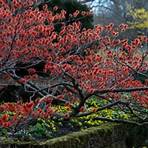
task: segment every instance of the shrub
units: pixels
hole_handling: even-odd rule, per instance
[[[118,39],[118,34],[126,30],[128,26],[123,24],[116,28],[111,24],[104,26],[98,25],[91,29],[81,28],[81,23],[77,21],[67,25],[64,20],[67,12],[63,10],[55,14],[51,11],[48,10],[48,6],[44,5],[43,10],[40,10],[35,7],[36,0],[21,1],[17,0],[10,1],[0,0],[0,74],[12,79],[24,86],[25,90],[32,93],[33,96],[37,94],[39,99],[32,101],[30,96],[30,102],[24,103],[18,102],[13,104],[7,103],[1,105],[0,110],[2,114],[0,118],[0,126],[5,127],[11,127],[11,129],[18,129],[26,126],[39,118],[46,118],[53,119],[57,121],[62,120],[68,120],[75,117],[83,117],[105,109],[117,106],[122,110],[128,109],[140,122],[120,120],[112,120],[102,117],[95,117],[94,120],[100,120],[120,122],[136,124],[143,124],[148,120],[143,115],[148,105],[148,82],[147,80],[148,76],[144,73],[147,69],[148,63],[147,58],[148,52],[141,50],[143,44],[147,44],[148,38],[144,36],[140,36],[129,42],[128,39]],[[41,61],[45,62],[44,73],[48,75],[48,83],[47,88],[42,88],[35,84],[34,81],[39,79],[36,70],[32,69],[32,65],[36,65]],[[107,104],[97,107],[89,108],[86,104],[87,100],[95,96],[99,99],[108,100]],[[23,77],[17,75],[16,70],[21,70],[22,68],[27,70],[29,75]],[[139,81],[134,78],[135,73],[138,74],[144,75],[146,78],[144,82]],[[55,104],[58,104],[67,108],[61,113],[56,109]],[[62,26],[60,32],[55,31],[55,22],[59,22]],[[31,64],[21,67],[16,66],[19,61],[23,63],[27,62]],[[84,13],[84,17],[90,14]],[[75,18],[75,14],[73,14],[72,18]],[[7,113],[11,111],[11,115]]]

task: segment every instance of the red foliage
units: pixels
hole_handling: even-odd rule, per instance
[[[140,103],[146,107],[148,106],[148,88],[143,91],[139,88],[147,88],[147,83],[142,83],[134,78],[134,73],[141,73],[147,70],[148,62],[145,55],[141,49],[142,45],[147,44],[148,40],[146,36],[141,36],[132,41],[124,39],[116,39],[119,33],[127,29],[127,25],[123,24],[115,28],[113,24],[110,24],[104,27],[99,25],[96,26],[92,29],[82,29],[79,20],[67,26],[64,20],[66,13],[63,9],[59,14],[54,14],[45,7],[42,11],[33,8],[32,5],[37,0],[28,0],[24,1],[14,0],[8,4],[5,0],[0,0],[0,70],[10,74],[15,68],[15,64],[18,60],[24,62],[29,60],[34,57],[38,57],[44,60],[46,63],[44,70],[45,73],[50,73],[50,77],[55,77],[56,80],[62,79],[62,82],[68,83],[61,95],[65,96],[69,95],[68,102],[69,100],[68,106],[73,107],[69,105],[75,98],[75,102],[80,102],[79,109],[80,112],[84,111],[83,107],[85,102],[86,96],[98,94],[104,94],[106,98],[110,97],[116,100],[122,98],[121,92],[132,92],[131,95],[134,101]],[[0,125],[7,127],[15,123],[14,121],[21,117],[26,118],[31,115],[37,117],[47,117],[53,115],[53,110],[48,106],[45,111],[41,109],[34,111],[35,106],[34,102],[24,103],[25,104],[17,103],[13,104],[11,103],[7,103],[0,106],[0,112],[9,111],[14,112],[14,118],[10,119],[8,115],[4,114],[0,119]],[[62,29],[58,34],[54,29],[54,25],[57,21],[62,22]],[[26,78],[22,77],[19,82],[25,84],[33,77]],[[31,76],[37,72],[32,68],[27,70]],[[73,18],[77,16],[79,12],[77,11],[73,14]],[[65,114],[65,118],[69,118],[69,114]],[[135,92],[138,86],[140,92]],[[122,88],[124,91],[117,91]],[[129,91],[127,90],[132,88],[133,90]],[[46,104],[51,103],[47,101]]]
[[[32,101],[27,103],[5,103],[0,105],[0,112],[3,113],[4,113],[0,118],[0,126],[7,127],[17,125],[20,121],[21,120],[27,120],[29,117],[34,118],[45,118],[43,119],[49,118],[53,115],[54,111],[51,107],[51,101],[47,100],[45,100],[46,101],[46,105],[44,110],[40,108],[37,108],[36,110],[37,101],[35,102]],[[11,115],[9,115],[6,113],[4,112],[11,112]],[[42,104],[44,102],[44,100],[42,100]]]

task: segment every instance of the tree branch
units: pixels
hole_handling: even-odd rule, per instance
[[[129,102],[116,101],[115,102],[108,104],[102,107],[97,109],[96,112],[101,111],[105,109],[107,109],[112,108],[112,107],[117,105],[118,104],[127,105],[128,103]],[[95,113],[91,111],[92,112],[87,112],[81,113],[75,116],[80,117],[81,117],[89,115]]]
[[[148,122],[143,122],[141,123],[133,121],[121,119],[111,119],[103,117],[96,117],[92,120],[98,120],[110,122],[122,123],[135,125],[140,126],[144,125],[148,125]]]
[[[101,94],[110,93],[114,93],[127,92],[128,93],[136,91],[143,91],[148,90],[148,87],[137,87],[133,88],[125,88],[113,89],[109,89],[97,90],[92,93],[89,94],[85,97],[88,98],[89,98],[94,95]]]

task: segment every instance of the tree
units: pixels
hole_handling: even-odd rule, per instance
[[[114,0],[97,0],[99,1],[94,0],[90,0],[86,1],[85,0],[81,2],[84,3],[90,2],[89,3],[88,5],[94,10],[95,14],[101,17],[101,16],[106,18],[113,18],[109,20],[111,20],[116,22],[116,24],[118,24],[122,22],[127,23],[129,21],[134,21],[134,20],[131,16],[131,13],[129,16],[129,11],[133,11],[140,9],[144,12],[142,13],[146,13],[147,8],[148,10],[148,5],[146,0]],[[145,12],[142,10],[143,8],[145,11]],[[130,10],[129,8],[130,6]],[[134,12],[132,14],[133,15]],[[104,13],[104,16],[103,15]]]
[[[12,79],[23,86],[25,90],[32,93],[33,96],[37,94],[40,99],[33,101],[30,97],[30,102],[22,103],[6,103],[0,105],[0,110],[3,115],[0,119],[0,125],[3,127],[19,127],[23,125],[26,126],[30,121],[39,117],[69,120],[70,118],[90,115],[101,110],[119,105],[124,106],[136,117],[140,120],[139,122],[131,121],[121,121],[123,122],[135,124],[145,124],[147,120],[147,116],[143,118],[141,110],[148,107],[148,76],[143,72],[147,70],[148,64],[147,56],[148,52],[143,52],[141,48],[143,44],[147,44],[148,38],[144,36],[140,36],[130,42],[125,39],[118,39],[117,37],[119,33],[127,29],[127,25],[122,24],[118,27],[114,27],[112,23],[104,27],[99,25],[98,25],[91,29],[81,29],[81,25],[78,21],[67,25],[65,21],[66,10],[62,10],[56,14],[48,10],[48,6],[46,4],[41,11],[35,7],[36,3],[36,0],[21,1],[15,0],[9,2],[2,0],[0,2],[0,74],[5,76],[5,79]],[[37,72],[32,66],[41,62],[43,60],[45,64],[44,69],[44,73],[48,75],[48,86],[43,88],[35,84],[35,80],[38,80]],[[107,99],[109,103],[99,108],[88,109],[85,105],[86,101],[92,97],[95,96],[99,99]],[[52,108],[52,104],[55,100],[68,107],[67,113],[58,113]],[[30,76],[18,76],[15,70],[21,70],[22,68],[27,70]],[[135,79],[134,74],[140,74],[146,77],[145,81],[143,83]],[[55,32],[55,22],[62,25],[60,32]],[[30,65],[22,66],[17,66],[18,62],[24,63],[28,62]],[[11,118],[5,111],[10,111],[14,113]],[[141,113],[140,116],[136,114],[134,108],[136,112]],[[85,13],[82,15],[86,16],[89,15]],[[75,18],[75,14],[73,14],[72,18]],[[101,120],[110,120],[104,118]],[[100,119],[102,118],[96,118],[95,120]]]
[[[93,26],[93,15],[89,15],[86,17],[83,16],[82,13],[90,13],[90,11],[86,4],[81,4],[81,3],[75,0],[70,0],[72,1],[66,0],[49,0],[51,1],[46,0],[40,5],[39,6],[40,11],[44,5],[45,4],[49,5],[48,6],[48,9],[53,12],[54,12],[54,14],[58,13],[62,10],[65,10],[67,12],[65,16],[65,22],[66,20],[67,24],[69,24],[73,22],[75,22],[76,19],[80,21],[82,26],[82,28],[92,28]],[[62,27],[58,24],[55,28],[57,30],[61,30],[58,28]],[[71,16],[75,13],[75,16],[76,14],[74,21],[73,18]],[[76,11],[77,9],[77,13]]]
[[[94,24],[107,24],[112,22],[113,23],[116,25],[118,25],[121,23],[125,23],[129,25],[129,30],[123,34],[125,34],[125,36],[130,36],[131,39],[133,39],[138,35],[147,35],[147,14],[148,6],[147,1],[143,0],[96,0],[90,0],[89,4],[87,5],[91,7],[94,12]],[[83,3],[87,2],[89,2],[84,0]]]
[[[143,29],[147,29],[148,27],[148,11],[146,9],[142,8],[140,9],[134,9],[132,10],[131,8],[129,13],[133,18],[133,23],[131,23],[129,22],[133,28]]]

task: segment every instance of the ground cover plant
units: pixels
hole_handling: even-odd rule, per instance
[[[118,38],[119,34],[128,29],[127,24],[122,24],[116,27],[112,24],[104,26],[97,25],[90,29],[83,28],[80,22],[76,17],[81,13],[82,19],[92,14],[89,12],[81,12],[77,10],[71,15],[73,21],[69,25],[67,18],[65,21],[66,11],[62,9],[56,14],[48,10],[48,6],[45,4],[42,10],[39,10],[40,1],[32,0],[21,1],[17,0],[8,1],[4,0],[0,0],[0,78],[7,80],[12,80],[16,83],[22,86],[23,90],[27,93],[25,101],[17,94],[17,99],[10,98],[12,102],[6,102],[1,95],[3,91],[1,89],[0,120],[0,128],[2,135],[15,137],[34,135],[34,137],[52,137],[56,133],[60,134],[64,132],[68,129],[68,131],[73,130],[78,126],[78,129],[100,124],[100,121],[119,122],[139,125],[148,124],[148,118],[147,112],[148,104],[148,50],[143,48],[146,47],[148,40],[147,36],[139,36],[132,40]],[[55,29],[55,24],[61,24],[61,29],[58,33]],[[37,83],[40,79],[45,82],[43,86]],[[58,7],[54,7],[53,10],[58,10]]]

